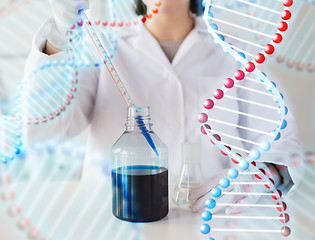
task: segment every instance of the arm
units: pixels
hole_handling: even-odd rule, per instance
[[[99,68],[90,69],[86,68],[84,69],[80,68],[78,78],[79,82],[77,87],[78,91],[75,97],[65,113],[58,117],[48,123],[31,126],[25,125],[24,134],[29,141],[40,141],[54,137],[58,137],[61,141],[66,137],[73,137],[82,131],[87,127],[91,120],[99,77]],[[55,47],[47,40],[53,30],[55,22],[54,18],[50,18],[43,24],[37,33],[33,41],[32,49],[25,64],[25,76],[41,63],[57,61],[67,58],[67,53]],[[60,75],[66,76],[66,72],[64,68],[60,67],[57,68],[44,70],[48,77],[54,69]],[[35,78],[29,79],[28,86],[29,90],[32,86],[33,83],[35,87],[37,83],[41,83],[42,79],[34,77]],[[53,79],[57,81],[59,79]]]

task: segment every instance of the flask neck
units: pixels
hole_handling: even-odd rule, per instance
[[[141,132],[140,128],[145,129],[148,131],[151,131],[152,122],[151,124],[150,119],[151,121],[150,114],[150,108],[148,107],[129,107],[128,110],[127,116],[127,120],[125,125],[126,127],[126,131],[137,131]]]

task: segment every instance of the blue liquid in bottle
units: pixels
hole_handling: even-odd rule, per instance
[[[168,169],[155,166],[137,165],[133,166],[123,167],[112,170],[113,208],[113,214],[120,219],[133,222],[150,222],[158,220],[164,217],[168,214]]]

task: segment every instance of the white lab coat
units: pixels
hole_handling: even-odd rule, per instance
[[[233,58],[222,51],[221,47],[215,44],[207,31],[206,26],[201,18],[196,18],[195,27],[182,43],[172,63],[170,63],[157,42],[144,26],[126,29],[120,33],[118,49],[113,58],[113,62],[136,106],[150,106],[153,129],[167,146],[169,151],[169,162],[170,184],[174,185],[182,164],[181,143],[185,141],[200,141],[202,150],[201,159],[201,168],[205,177],[209,177],[230,166],[230,160],[222,155],[209,141],[208,137],[200,134],[200,126],[195,117],[202,111],[203,101],[211,96],[214,89],[221,87],[225,78],[233,74],[240,67]],[[47,137],[57,129],[62,130],[65,135],[70,136],[77,134],[90,125],[87,149],[88,149],[83,177],[95,175],[95,170],[90,163],[93,153],[100,152],[109,160],[112,146],[125,129],[126,113],[126,106],[104,67],[81,71],[80,78],[81,84],[77,98],[74,104],[64,117],[54,121],[53,127],[33,127],[32,136],[41,135],[44,130]],[[50,18],[41,28],[35,37],[32,51],[27,62],[26,69],[30,69],[38,63],[59,58],[62,53],[49,56],[42,53],[43,48],[52,22]],[[296,138],[296,127],[292,117],[289,113],[288,128],[275,148],[285,155],[299,151],[300,147]],[[261,161],[273,162],[272,151],[270,151],[267,158],[262,157]],[[232,121],[237,124],[238,117]],[[230,130],[238,134],[235,128]],[[281,163],[288,165],[287,161]]]

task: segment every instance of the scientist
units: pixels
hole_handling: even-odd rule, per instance
[[[214,146],[209,143],[209,139],[200,133],[200,125],[195,118],[201,110],[203,101],[208,98],[211,92],[222,85],[224,79],[240,67],[234,59],[223,52],[221,48],[216,45],[208,32],[204,21],[196,15],[201,13],[201,1],[190,0],[161,0],[162,4],[158,14],[144,24],[136,27],[126,28],[119,33],[119,45],[112,61],[125,84],[128,91],[137,106],[151,106],[151,118],[154,125],[153,129],[167,146],[169,150],[170,193],[172,193],[181,165],[181,142],[199,141],[201,145],[201,166],[203,173],[208,179],[207,184],[197,189],[191,194],[191,198],[194,202],[191,206],[192,211],[197,212],[202,209],[211,189],[216,186],[224,171],[230,167],[230,160],[222,155]],[[98,152],[103,153],[106,159],[110,159],[111,147],[124,130],[126,114],[126,107],[105,67],[95,69],[85,70],[79,74],[81,84],[78,95],[71,108],[64,117],[54,120],[54,127],[47,127],[31,135],[35,138],[45,132],[46,136],[56,133],[56,129],[63,129],[63,137],[73,137],[89,127],[88,132],[87,155],[83,172],[83,177],[88,178],[96,175],[94,171],[100,171],[92,165],[93,153]],[[26,69],[31,69],[40,63],[61,59],[65,54],[64,50],[66,42],[64,31],[78,19],[78,10],[88,2],[81,0],[50,0],[53,16],[42,25],[34,39],[32,50],[26,65]],[[300,145],[296,138],[296,129],[292,115],[288,115],[288,125],[280,140],[271,149],[277,149],[278,155],[286,155],[300,151]],[[289,165],[285,162],[277,162],[276,158],[271,158],[272,150],[267,159],[261,157],[261,161],[275,163],[269,165],[273,170],[274,176],[280,184],[286,181],[293,181],[288,174],[288,179],[283,179],[278,173],[276,168],[277,164]]]

